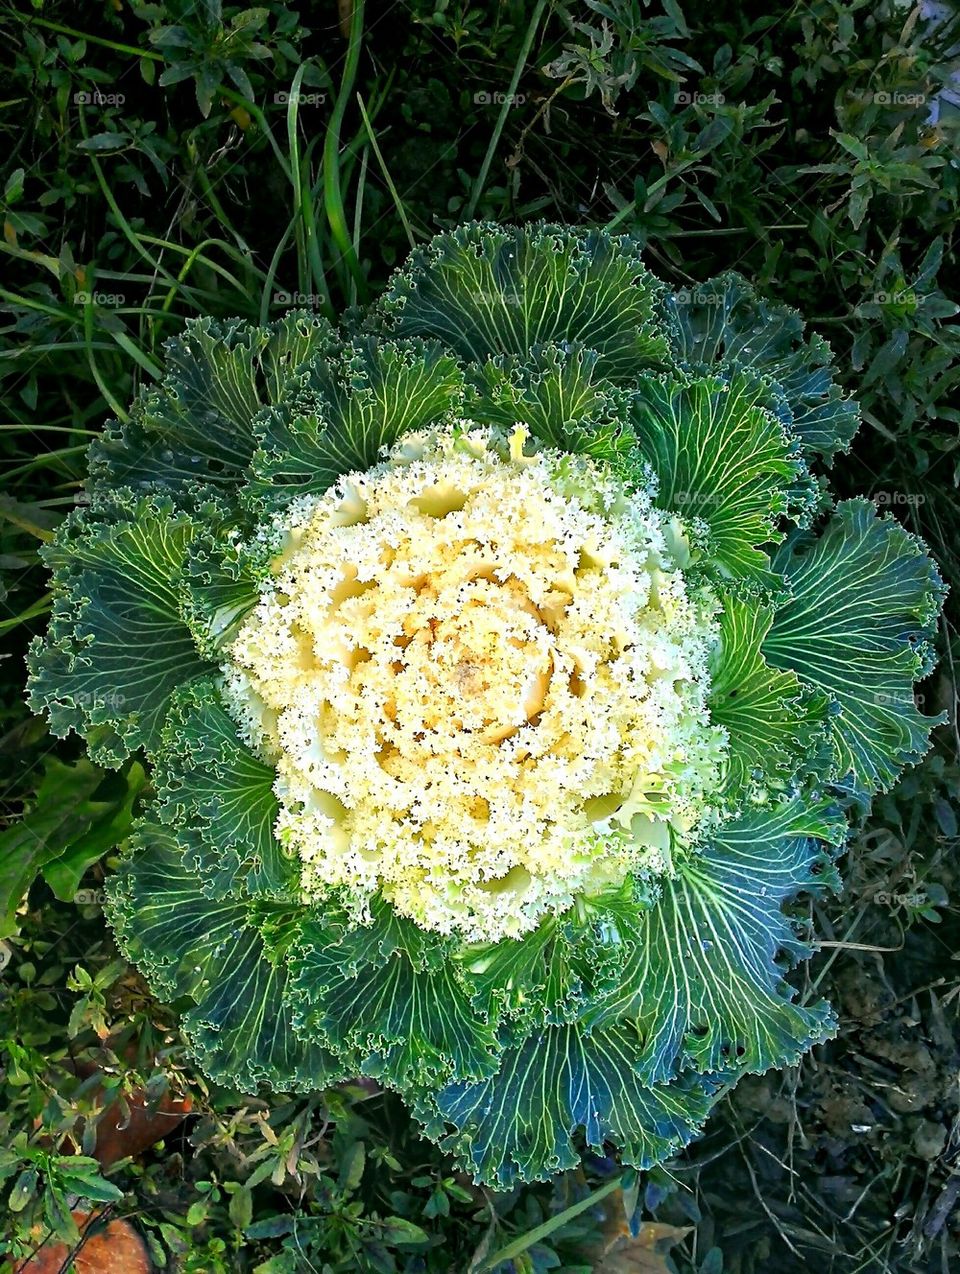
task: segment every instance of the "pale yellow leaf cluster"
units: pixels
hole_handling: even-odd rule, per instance
[[[524,933],[544,914],[634,873],[655,875],[669,869],[673,844],[696,828],[717,780],[726,739],[708,720],[706,661],[715,633],[711,602],[689,596],[678,563],[684,543],[642,492],[628,492],[609,470],[593,462],[547,451],[524,455],[524,436],[467,428],[408,438],[384,463],[286,511],[283,544],[270,584],[233,644],[226,677],[228,700],[251,741],[277,766],[278,838],[301,857],[304,893],[313,899],[339,888],[361,903],[377,890],[422,927],[485,941]]]

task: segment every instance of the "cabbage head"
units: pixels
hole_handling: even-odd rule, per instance
[[[660,1162],[698,1133],[718,1095],[742,1074],[790,1064],[836,1029],[828,1004],[796,993],[787,974],[813,950],[806,899],[839,887],[835,863],[853,822],[925,751],[932,724],[915,706],[913,683],[928,674],[943,585],[921,542],[863,498],[833,502],[823,475],[857,430],[857,407],[837,386],[827,344],[733,273],[673,294],[645,267],[632,240],[585,228],[467,224],[415,251],[371,310],[334,327],[319,315],[296,311],[267,326],[199,319],[168,345],[166,373],[91,445],[86,493],[44,554],[53,574],[53,619],[30,651],[30,699],[58,735],[82,734],[95,761],[114,768],[139,751],[151,762],[154,796],[108,883],[107,913],[120,947],[158,995],[182,1008],[182,1032],[202,1072],[235,1091],[314,1092],[361,1073],[400,1093],[424,1128],[479,1181],[503,1189],[575,1166],[584,1147],[606,1148],[640,1169]]]

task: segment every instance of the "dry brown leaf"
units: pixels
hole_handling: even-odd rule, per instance
[[[602,1260],[594,1269],[594,1274],[670,1274],[665,1258],[671,1247],[680,1242],[692,1231],[692,1227],[678,1227],[656,1222],[646,1222],[642,1224],[637,1237],[630,1236],[625,1219],[617,1227],[618,1232],[610,1235]],[[610,1234],[609,1224],[605,1229]],[[622,1207],[618,1215],[623,1216]]]
[[[127,1220],[118,1219],[108,1223],[104,1229],[92,1235],[83,1243],[70,1267],[73,1274],[151,1274],[152,1267],[146,1247],[141,1237]],[[55,1241],[43,1242],[43,1232],[39,1226],[34,1228],[38,1249],[37,1254],[16,1267],[17,1274],[58,1274],[72,1252],[68,1245]],[[73,1217],[82,1235],[97,1214],[73,1212]]]
[[[692,1232],[692,1227],[677,1227],[658,1222],[644,1222],[636,1237],[631,1236],[627,1216],[627,1208],[622,1191],[618,1189],[604,1203],[605,1214],[594,1256],[594,1274],[670,1274],[665,1258],[671,1248]]]

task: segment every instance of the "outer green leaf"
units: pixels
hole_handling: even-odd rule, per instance
[[[932,669],[931,641],[945,590],[935,565],[925,553],[925,546],[890,517],[881,518],[866,500],[843,501],[818,538],[804,532],[785,543],[774,565],[788,577],[793,598],[778,611],[762,652],[773,667],[794,670],[803,683],[826,693],[834,706],[830,727],[836,750],[836,778],[850,774],[865,792],[890,787],[904,765],[916,762],[928,748],[930,729],[944,718],[923,717],[914,702],[913,683]]]
[[[655,503],[690,518],[701,517],[711,532],[708,553],[711,567],[724,578],[741,578],[773,589],[778,583],[760,546],[781,539],[776,520],[788,510],[788,489],[802,471],[793,446],[776,417],[765,406],[766,388],[754,375],[736,374],[727,380],[717,376],[678,379],[644,376],[633,399],[632,418],[641,451],[652,464],[661,484]]]
[[[794,673],[774,670],[761,654],[761,645],[773,622],[774,608],[728,595],[723,600],[723,611],[720,620],[720,642],[711,659],[710,718],[730,732],[729,767],[724,790],[735,800],[759,783],[764,788],[782,788],[802,767],[807,773],[819,758],[821,741],[825,733],[826,699],[805,693]]]
[[[304,373],[310,368],[321,365],[342,347],[339,335],[327,320],[313,311],[291,310],[278,320],[257,331],[267,337],[258,359],[258,375],[261,386],[259,397],[264,404],[278,404],[300,389]]]
[[[246,497],[253,504],[283,505],[299,494],[325,492],[343,473],[370,468],[402,433],[447,421],[463,401],[463,375],[455,360],[435,342],[409,341],[384,342],[368,337],[347,347],[339,359],[314,364],[294,400],[263,415],[258,425],[259,447],[251,465],[252,481]]]
[[[446,1122],[459,1130],[443,1143],[477,1179],[498,1189],[509,1189],[519,1181],[546,1180],[556,1172],[577,1166],[580,1154],[571,1137],[582,1127],[587,1145],[600,1151],[608,1140],[618,1145],[622,1162],[641,1168],[661,1161],[694,1136],[707,1115],[712,1100],[704,1085],[693,1082],[648,1086],[638,1079],[635,1067],[641,1044],[631,1026],[616,1026],[587,1034],[579,1024],[548,1027],[505,1053],[498,1074],[483,1082],[451,1084],[436,1097],[436,1114],[425,1103],[417,1112],[427,1125],[428,1136],[439,1137]]]
[[[301,1000],[296,1010],[296,1028],[307,1038],[321,1037],[334,1052],[358,1052],[363,1072],[402,1088],[432,1086],[451,1077],[473,1078],[489,1074],[496,1068],[497,1048],[494,1027],[475,1012],[448,956],[450,943],[425,933],[378,899],[373,906],[372,925],[359,927],[325,917],[307,922],[293,956],[294,995]]]
[[[117,872],[106,881],[107,915],[115,929],[119,948],[139,968],[158,994],[172,1000],[181,996],[201,993],[204,969],[200,962],[187,959],[191,952],[214,948],[229,940],[230,935],[246,923],[247,907],[241,898],[212,899],[201,889],[201,882],[185,860],[185,843],[174,828],[148,822],[142,824]]]
[[[859,424],[858,404],[844,395],[834,379],[832,352],[826,341],[816,334],[804,339],[804,322],[798,312],[760,297],[742,276],[726,272],[695,287],[669,296],[666,309],[671,318],[677,358],[692,367],[710,367],[725,363],[739,369],[753,369],[763,377],[775,381],[789,407],[792,431],[799,437],[806,452],[820,456],[830,465],[836,452],[847,450]]]
[[[179,588],[185,555],[199,523],[163,496],[134,497],[128,494],[71,514],[60,528],[55,541],[40,551],[53,572],[54,610],[46,638],[34,640],[30,648],[28,698],[34,712],[46,711],[53,732],[62,737],[74,729],[86,737],[92,757],[105,765],[116,765],[140,746],[151,752],[157,746],[171,691],[210,667],[197,654],[190,631],[181,618]],[[198,517],[214,517],[213,509],[198,510]]]
[[[108,884],[107,912],[122,952],[137,965],[159,993],[172,999],[187,994],[196,1002],[182,1020],[185,1033],[205,1073],[215,1080],[252,1093],[261,1081],[281,1090],[312,1091],[344,1076],[340,1064],[316,1042],[302,1042],[294,1033],[287,997],[288,974],[282,954],[300,909],[249,903],[234,898],[210,899],[188,864],[194,854],[189,835],[147,822],[141,826],[131,851]]]
[[[682,865],[676,878],[664,882],[660,903],[641,918],[619,989],[585,1011],[584,1019],[589,1028],[629,1020],[641,1034],[636,1069],[646,1083],[665,1081],[692,1065],[704,1072],[730,1068],[757,1072],[796,1061],[805,1050],[832,1033],[835,1019],[825,1002],[807,1008],[796,1004],[777,957],[793,960],[809,955],[809,946],[799,937],[780,907],[802,889],[815,892],[838,883],[823,842],[840,843],[847,823],[827,805],[796,800],[765,809],[760,807],[723,826],[709,848]]]
[[[570,341],[598,352],[598,374],[619,381],[632,381],[640,367],[667,361],[666,331],[658,317],[664,286],[642,265],[639,248],[630,238],[613,236],[601,231],[545,224],[509,228],[489,223],[471,223],[439,236],[414,252],[393,278],[373,317],[399,336],[433,336],[464,359],[477,363],[504,353],[526,361],[532,347]]]
[[[158,818],[174,827],[195,827],[196,869],[216,897],[245,887],[246,893],[299,901],[299,864],[291,862],[272,833],[279,806],[273,791],[275,769],[259,760],[240,739],[236,725],[223,706],[216,683],[206,677],[178,693],[173,700],[157,761],[155,783],[159,800]]]
[[[502,355],[488,361],[474,373],[472,391],[465,408],[465,415],[480,423],[498,425],[510,432],[517,423],[526,425],[532,437],[544,445],[618,464],[636,457],[636,446],[626,421],[628,413],[628,394],[598,374],[599,353],[580,346],[549,345],[532,349],[525,360]]]
[[[225,322],[204,318],[188,321],[182,335],[166,343],[167,371],[161,384],[144,392],[135,403],[128,424],[111,424],[90,449],[90,472],[95,488],[153,485],[176,491],[195,481],[230,487],[236,484],[254,449],[253,420],[264,407],[282,401],[298,387],[298,372],[312,359],[323,358],[340,344],[327,320],[315,315],[293,312],[278,323],[262,328],[238,319]]]
[[[260,1082],[280,1091],[316,1091],[356,1073],[355,1062],[334,1056],[316,1040],[304,1041],[295,1034],[288,996],[289,973],[284,962],[270,951],[255,927],[249,924],[213,953],[216,962],[208,966],[211,976],[196,1007],[183,1016],[183,1030],[204,1072],[217,1082],[238,1087],[243,1092],[255,1092]]]

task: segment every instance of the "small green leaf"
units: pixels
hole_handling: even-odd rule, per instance
[[[8,1202],[9,1209],[15,1213],[22,1211],[34,1196],[37,1188],[38,1174],[36,1168],[30,1167],[21,1171],[10,1191]]]
[[[362,1142],[353,1142],[343,1153],[338,1181],[338,1189],[345,1194],[350,1194],[359,1188],[363,1175],[365,1164],[365,1150]]]
[[[198,1200],[191,1204],[186,1213],[186,1224],[192,1228],[199,1226],[205,1222],[209,1210],[209,1206],[206,1200]]]
[[[381,1231],[384,1242],[397,1246],[416,1246],[429,1243],[431,1237],[421,1227],[404,1218],[393,1216],[385,1219],[381,1224]]]
[[[102,132],[80,141],[76,146],[80,150],[99,152],[104,151],[121,149],[129,145],[132,139],[127,135],[114,132]]]
[[[21,166],[11,172],[7,178],[4,189],[4,199],[10,203],[15,203],[20,197],[23,191],[25,171]]]
[[[252,1220],[253,1202],[252,1191],[242,1185],[231,1198],[228,1210],[231,1222],[240,1230],[245,1230]]]
[[[58,1157],[55,1162],[54,1167],[60,1187],[69,1192],[97,1202],[115,1202],[123,1198],[123,1191],[102,1177],[98,1162],[94,1159],[84,1156]]]
[[[296,1222],[292,1216],[281,1214],[263,1219],[248,1225],[244,1231],[246,1237],[255,1240],[279,1237],[295,1232]]]

